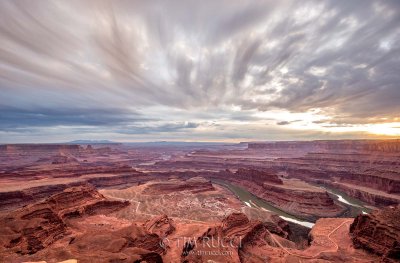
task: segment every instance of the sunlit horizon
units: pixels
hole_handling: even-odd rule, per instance
[[[400,138],[400,90],[399,86],[400,46],[399,1],[364,1],[266,1],[248,2],[219,0],[215,1],[117,1],[1,1],[0,6],[0,99],[0,143],[61,142],[81,139],[123,141],[218,141],[223,142],[292,140]]]

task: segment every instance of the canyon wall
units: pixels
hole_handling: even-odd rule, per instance
[[[319,162],[310,160],[306,164],[303,159],[292,159],[290,160],[280,160],[280,164],[274,164],[270,169],[278,173],[283,173],[289,177],[296,178],[312,183],[319,182],[342,191],[350,196],[361,200],[375,206],[382,207],[388,205],[400,203],[400,173],[397,171],[386,171],[385,168],[367,168],[372,166],[368,165],[359,167],[352,164],[335,163],[333,164],[326,160],[319,160]],[[347,168],[347,166],[352,166],[352,168]]]
[[[394,262],[400,260],[400,206],[395,207],[390,207],[380,210],[375,211],[370,214],[360,215],[356,217],[350,228],[350,231],[355,248],[362,248],[376,254],[383,256],[382,262]]]
[[[299,190],[288,187],[281,187],[278,185],[274,185],[266,183],[260,184],[248,181],[234,181],[235,184],[239,185],[260,198],[265,200],[274,206],[288,213],[307,220],[314,221],[322,217],[334,217],[341,216],[346,211],[345,208],[336,204],[326,191]]]
[[[146,187],[145,192],[147,194],[166,194],[174,192],[188,191],[194,193],[196,193],[216,190],[212,184],[211,181],[201,177],[193,177],[186,180],[172,179],[158,183],[157,182],[153,183]]]
[[[235,180],[236,179],[241,179],[256,182],[269,182],[275,184],[283,184],[282,180],[275,174],[267,172],[268,171],[262,170],[252,169],[242,168],[238,168],[234,175]]]
[[[313,152],[324,151],[331,151],[354,152],[373,152],[375,151],[389,153],[400,153],[400,140],[318,140],[314,141],[290,141],[268,142],[248,142],[248,149],[278,150],[301,150]]]
[[[0,211],[5,210],[11,210],[31,203],[38,202],[45,198],[49,197],[49,196],[62,191],[70,187],[85,185],[87,183],[99,188],[116,187],[125,187],[155,179],[155,177],[139,172],[130,170],[130,174],[126,174],[109,176],[100,176],[84,178],[79,178],[75,181],[68,183],[48,184],[40,186],[27,188],[25,189],[13,191],[6,191],[0,192]]]
[[[308,220],[314,221],[318,218],[328,216],[332,217],[339,216],[345,212],[345,208],[338,205],[333,201],[326,191],[313,187],[304,183],[297,187],[298,182],[289,180],[285,180],[285,184],[276,174],[260,170],[250,169],[238,169],[234,174],[228,170],[208,175],[214,178],[225,180],[242,187],[258,197],[271,203],[276,207],[286,212]]]
[[[7,144],[5,145],[0,145],[0,153],[24,152],[28,151],[32,153],[39,152],[57,152],[59,151],[78,152],[81,148],[82,150],[81,146],[77,145],[59,144]]]
[[[327,185],[331,187],[339,190],[345,193],[350,196],[360,200],[377,207],[385,207],[391,205],[396,205],[400,203],[400,195],[399,197],[395,196],[391,197],[392,196],[386,196],[379,194],[377,194],[372,191],[366,191],[350,185],[347,185],[339,183],[334,183],[327,181],[323,181],[323,184]]]
[[[67,234],[67,226],[64,220],[73,217],[81,217],[88,214],[92,215],[98,213],[108,213],[128,206],[130,202],[110,201],[96,191],[94,187],[86,185],[66,189],[62,192],[54,195],[42,202],[27,206],[0,217],[0,246],[11,249],[20,254],[33,254],[42,249],[50,245]]]

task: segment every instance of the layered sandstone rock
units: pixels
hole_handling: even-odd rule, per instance
[[[8,145],[0,145],[0,165],[6,167],[15,168],[14,165],[20,166],[24,166],[29,165],[39,160],[40,161],[46,160],[51,162],[51,157],[62,155],[69,155],[73,157],[78,155],[82,148],[78,145],[47,144],[10,144]]]
[[[372,212],[374,213],[361,215],[356,217],[350,228],[350,233],[352,234],[354,246],[357,248],[362,248],[376,254],[381,255],[387,260],[400,260],[400,206],[395,207],[390,207],[380,210]]]
[[[83,186],[86,184],[82,182],[75,182],[73,183],[65,184],[43,185],[45,186],[32,187],[27,189],[14,191],[4,192],[0,192],[0,210],[12,210],[25,205],[32,203],[38,202],[45,198],[46,198],[54,194],[62,191],[67,188],[77,186]]]
[[[17,253],[22,254],[32,254],[48,246],[65,235],[67,230],[65,219],[78,216],[91,215],[98,213],[108,213],[122,208],[128,205],[128,202],[110,201],[96,191],[94,187],[86,185],[82,186],[69,188],[58,194],[54,195],[42,202],[24,207],[20,209],[7,214],[0,218],[1,233],[0,236],[0,243],[4,248],[11,249]]]
[[[372,155],[366,154],[362,156],[357,155],[335,154],[337,159],[332,160],[322,157],[326,155],[321,153],[317,156],[313,155],[306,158],[285,159],[281,159],[273,164],[273,168],[278,172],[285,173],[285,175],[292,178],[297,178],[309,182],[319,182],[345,192],[350,196],[361,200],[374,206],[381,207],[399,203],[400,195],[400,175],[399,171],[400,163],[392,163],[398,160],[398,156],[394,155],[387,157],[387,163],[381,163],[386,157],[382,155]],[[332,156],[332,154],[327,155]]]
[[[183,248],[182,255],[182,261],[187,262],[208,262],[211,260],[215,262],[246,262],[260,258],[254,251],[254,247],[260,248],[264,246],[275,246],[271,233],[267,230],[267,225],[259,221],[255,220],[250,221],[247,216],[241,213],[233,213],[226,217],[219,226],[209,228],[203,235],[194,240],[186,243]]]
[[[89,183],[89,184],[100,188],[115,187],[121,187],[135,185],[154,179],[154,177],[133,170],[129,167],[129,173],[109,176],[96,175],[95,177],[79,178],[69,183],[59,183],[55,180],[56,183],[52,184],[46,181],[43,185],[17,190],[8,191],[4,189],[0,193],[0,211],[5,210],[12,210],[23,206],[29,204],[42,201],[45,198],[62,191],[68,187],[83,186]],[[120,172],[118,169],[114,172]]]
[[[116,176],[130,176],[134,178],[144,174],[137,171],[130,166],[126,165],[116,164],[111,163],[106,165],[98,164],[81,163],[77,163],[72,165],[66,165],[48,166],[32,168],[25,168],[11,169],[4,171],[0,172],[2,178],[6,178],[11,181],[23,179],[29,181],[39,180],[45,178],[51,179],[62,178],[67,178],[73,180],[80,180],[79,177],[83,175],[99,175],[92,178],[98,177],[102,177],[103,174],[108,175],[112,174]]]
[[[394,153],[399,153],[400,151],[400,140],[384,140],[382,141],[376,141],[369,143],[364,146],[364,150],[369,151],[376,151]]]
[[[75,158],[75,157],[61,153],[48,157],[44,157],[37,160],[36,163],[45,163],[58,165],[63,164],[76,164],[80,162]]]
[[[260,193],[258,196],[289,212],[304,217],[314,218],[321,217],[327,217],[338,216],[345,211],[343,207],[337,206],[326,191],[310,190],[282,187],[277,186],[264,183],[259,191]]]
[[[132,168],[127,168],[127,171],[129,171],[129,173],[127,172],[123,174],[112,176],[98,176],[85,180],[89,183],[95,186],[100,188],[115,187],[120,186],[120,187],[133,185],[136,184],[154,179],[154,177],[145,174],[131,169]],[[124,171],[120,171],[117,170],[113,172],[122,172]]]
[[[316,151],[330,151],[353,152],[373,152],[377,151],[379,152],[396,153],[400,153],[400,140],[319,140],[315,141],[290,141],[268,142],[254,142],[248,143],[248,148],[251,149],[276,150],[276,149],[283,150],[293,150]]]
[[[323,183],[329,186],[337,189],[345,193],[350,196],[360,200],[377,207],[385,207],[391,205],[396,205],[400,204],[400,195],[390,195],[384,192],[357,185],[348,184],[342,183],[334,183],[327,181],[323,181]]]
[[[53,210],[47,204],[43,203],[18,211],[0,219],[1,228],[0,241],[1,246],[5,248],[10,249],[16,253],[21,254],[32,254],[48,246],[66,234],[66,225],[60,216]]]
[[[364,174],[349,173],[342,175],[338,178],[338,182],[348,183],[358,185],[364,186],[389,193],[400,193],[400,173],[396,173],[392,172],[394,178],[387,178],[369,174],[363,173]]]
[[[79,220],[63,218],[54,212],[39,211],[34,209],[37,213],[29,214],[29,219],[34,221],[38,218],[43,218],[49,221],[39,223],[50,226],[43,230],[36,228],[32,232],[41,232],[25,244],[38,247],[37,251],[30,255],[21,252],[22,243],[18,244],[12,252],[10,247],[0,248],[0,262],[25,262],[48,260],[56,262],[72,257],[80,262],[164,262],[198,262],[315,262],[323,260],[333,262],[348,262],[354,259],[362,262],[373,261],[377,258],[362,251],[354,253],[348,233],[348,229],[351,219],[319,219],[311,233],[312,239],[311,246],[304,250],[296,249],[296,245],[292,241],[288,240],[286,231],[278,225],[271,222],[266,223],[256,220],[249,220],[243,213],[232,213],[219,223],[213,224],[179,223],[175,225],[174,221],[164,215],[153,218],[141,224],[103,215],[84,217]],[[181,238],[183,233],[190,234],[196,233],[195,238],[184,243],[180,243],[180,253],[171,253],[177,243],[172,241]],[[81,199],[87,200],[88,196],[102,199],[100,194],[83,191]],[[165,237],[169,241],[166,246],[161,245]],[[60,201],[61,196],[56,196],[53,200]],[[2,241],[5,236],[2,231],[0,236]],[[52,242],[46,243],[49,238],[54,238]],[[61,230],[53,227],[62,226]],[[71,202],[76,205],[82,202]],[[38,237],[47,236],[43,240]],[[60,209],[60,215],[65,209]]]
[[[275,174],[269,173],[265,171],[261,170],[253,169],[240,168],[234,173],[235,179],[238,178],[255,182],[266,182],[276,184],[283,184],[281,179]]]
[[[10,153],[8,154],[19,152],[23,153],[26,152],[34,153],[37,152],[70,152],[70,153],[75,152],[77,152],[82,148],[78,145],[56,144],[9,144],[5,145],[0,145],[0,152],[5,153]]]
[[[73,187],[65,189],[63,192],[54,195],[48,198],[45,202],[63,218],[79,217],[85,215],[93,215],[99,213],[109,213],[120,209],[129,205],[128,201],[120,202],[122,201],[112,201],[107,199],[101,194],[91,185],[82,185],[84,186]]]
[[[149,233],[156,234],[160,237],[165,237],[169,235],[174,232],[176,228],[173,220],[167,217],[169,216],[166,215],[160,215],[162,216],[155,217],[147,221],[144,225],[145,228]]]
[[[215,190],[210,180],[206,180],[205,178],[201,177],[195,177],[185,180],[175,179],[171,179],[167,181],[157,182],[152,183],[148,185],[144,192],[147,194],[166,194],[174,192],[186,191],[196,193],[211,191]]]
[[[132,225],[115,230],[111,227],[107,227],[92,229],[89,227],[82,233],[72,238],[68,245],[68,250],[70,251],[71,255],[78,259],[79,262],[88,262],[88,258],[93,262],[162,262],[162,254],[166,251],[160,244],[162,240],[157,234],[148,232],[143,226],[135,223],[130,224]],[[86,226],[84,224],[79,226]]]
[[[228,170],[212,176],[221,179],[227,180],[244,188],[253,194],[271,203],[275,206],[291,214],[310,220],[315,220],[321,217],[333,217],[341,215],[345,212],[345,208],[336,204],[326,191],[308,184],[299,180],[293,179],[281,179],[275,175],[271,177],[271,173],[263,172],[254,172],[256,169],[239,169],[237,173],[233,174]],[[247,174],[253,175],[252,177]]]

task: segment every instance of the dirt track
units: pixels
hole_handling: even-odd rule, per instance
[[[287,254],[295,256],[300,258],[307,259],[312,259],[316,258],[322,254],[322,253],[331,252],[337,252],[337,251],[339,247],[337,243],[329,237],[333,234],[340,228],[344,225],[352,222],[354,220],[346,220],[340,224],[327,235],[326,237],[334,244],[335,248],[334,250],[325,250],[321,251],[314,255],[303,255],[296,253],[294,253],[290,251],[280,244],[280,242],[274,238],[274,236],[270,233],[272,238],[277,245],[284,250]]]

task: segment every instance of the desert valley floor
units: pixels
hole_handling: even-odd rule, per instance
[[[340,141],[256,142],[233,144],[182,143],[82,144],[28,144],[0,145],[0,262],[237,262],[398,262],[400,258],[400,140],[341,140]]]

